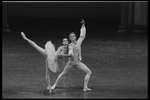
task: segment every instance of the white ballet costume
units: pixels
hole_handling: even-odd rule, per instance
[[[58,64],[57,59],[57,55],[54,44],[53,45],[51,41],[48,41],[45,45],[45,50],[47,55],[47,59],[46,57],[48,63],[48,67],[52,72],[56,73],[58,70]]]

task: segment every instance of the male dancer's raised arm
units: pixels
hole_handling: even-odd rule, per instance
[[[84,22],[83,18],[81,22],[82,24],[80,31],[80,36],[78,40],[77,40],[80,45],[81,45],[82,41],[84,40],[86,36],[86,32],[85,21]]]

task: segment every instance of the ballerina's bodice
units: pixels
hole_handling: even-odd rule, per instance
[[[62,54],[68,54],[68,47],[66,47],[62,46],[60,52]]]

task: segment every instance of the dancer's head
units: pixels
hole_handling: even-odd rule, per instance
[[[73,32],[72,32],[69,34],[69,38],[71,42],[76,41],[76,34]]]
[[[67,38],[64,38],[62,44],[64,45],[68,45],[69,43]]]

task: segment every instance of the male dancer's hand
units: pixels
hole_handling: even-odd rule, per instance
[[[70,55],[68,54],[58,54],[58,56],[63,57],[70,57]]]
[[[81,23],[85,25],[85,21],[82,19]]]

